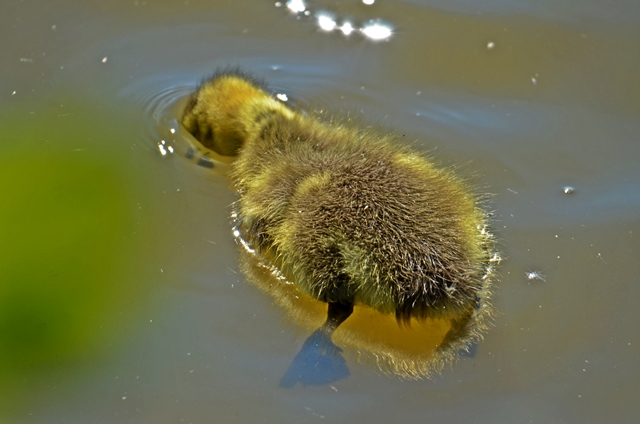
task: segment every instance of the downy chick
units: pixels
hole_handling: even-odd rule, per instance
[[[477,304],[493,249],[492,237],[485,231],[487,214],[482,210],[480,197],[471,191],[467,184],[448,170],[438,167],[422,155],[399,144],[399,135],[358,128],[344,122],[324,120],[290,108],[273,97],[261,82],[236,69],[225,69],[201,84],[191,98],[182,118],[183,126],[205,146],[222,155],[236,156],[231,168],[231,177],[240,195],[236,208],[247,242],[279,268],[284,275],[312,297],[328,304],[327,320],[323,327],[329,336],[352,313],[354,305],[365,305],[384,313],[394,313],[399,323],[408,323],[411,319],[444,318],[461,323],[469,318]]]

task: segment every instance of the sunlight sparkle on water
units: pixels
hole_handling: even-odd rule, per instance
[[[308,9],[306,4],[301,0],[290,0],[285,3],[276,1],[275,6],[280,8],[284,3],[291,12],[298,14],[297,18],[299,19],[304,16],[313,16],[318,26],[322,31],[329,32],[336,30],[342,31],[343,35],[348,36],[355,31],[360,32],[364,37],[378,41],[385,40],[391,37],[393,33],[393,28],[391,25],[384,23],[379,19],[371,19],[361,27],[355,26],[350,22],[339,16],[337,16],[325,11],[321,11],[317,12],[312,9]],[[369,5],[373,4],[375,0],[363,0],[364,4]]]
[[[539,280],[545,282],[546,282],[546,276],[537,271],[526,271],[525,274],[528,280]]]
[[[390,26],[377,22],[373,22],[364,26],[361,31],[364,35],[374,40],[381,40],[389,38],[392,34],[392,30]]]
[[[320,28],[326,31],[332,31],[337,26],[336,22],[333,18],[326,14],[318,14],[317,17],[318,24]]]
[[[304,12],[306,8],[303,1],[301,0],[289,0],[287,3],[287,7],[292,11],[297,13]]]
[[[339,29],[343,32],[344,35],[350,35],[354,30],[353,26],[349,22],[345,22]]]

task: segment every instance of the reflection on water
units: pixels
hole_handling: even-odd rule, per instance
[[[308,2],[309,9],[331,11],[337,26],[330,34],[317,29],[315,15],[299,19],[274,2],[200,1],[179,2],[118,0],[96,4],[56,1],[4,2],[0,8],[0,38],[7,41],[0,59],[2,73],[0,141],[4,197],[0,196],[0,232],[30,245],[4,244],[0,267],[13,275],[42,276],[52,284],[16,285],[9,294],[1,281],[0,302],[16,296],[2,312],[2,340],[15,340],[25,352],[62,353],[67,365],[14,366],[34,355],[0,346],[4,374],[0,375],[0,415],[17,402],[11,422],[210,422],[212,416],[223,422],[302,422],[320,419],[359,422],[423,422],[425,416],[443,422],[632,422],[637,417],[639,322],[638,262],[640,122],[638,9],[635,0],[562,2],[434,0],[422,1],[378,0],[372,5],[324,0]],[[349,365],[350,377],[327,385],[278,390],[278,385],[312,331],[301,330],[266,296],[247,283],[237,266],[240,253],[230,231],[229,206],[235,199],[215,158],[213,171],[186,159],[188,141],[174,124],[180,99],[203,74],[235,63],[267,78],[294,103],[318,105],[370,122],[406,129],[407,143],[434,152],[445,164],[456,163],[496,193],[491,202],[506,261],[501,268],[502,282],[494,297],[499,316],[472,358],[464,358],[431,381],[408,382],[379,376],[342,353]],[[370,18],[392,21],[394,31],[388,42],[372,43],[353,32],[348,38],[339,30],[345,18],[356,28]],[[49,177],[45,185],[25,178],[36,165]],[[76,175],[84,176],[57,194],[47,189]],[[26,207],[5,209],[6,192]],[[103,195],[79,196],[88,187],[105,188]],[[97,153],[84,164],[73,161],[73,154],[83,154]],[[82,242],[105,241],[99,250],[84,249]],[[82,93],[74,108],[65,98],[70,93]],[[55,278],[55,269],[73,274],[78,278]],[[127,231],[146,222],[155,231]],[[161,139],[175,151],[161,155]],[[55,236],[56,228],[69,229],[68,238]],[[103,203],[113,203],[113,214],[101,211]],[[571,196],[562,193],[567,185],[576,188]],[[527,278],[534,271],[547,281]],[[120,261],[124,252],[131,252],[130,261]],[[144,192],[152,197],[136,205]]]
[[[495,276],[488,275],[480,295],[481,300],[470,318],[459,320],[444,317],[420,319],[413,318],[403,326],[399,324],[394,314],[385,314],[365,305],[357,304],[348,319],[338,327],[333,336],[335,343],[346,348],[345,356],[352,363],[366,364],[379,372],[408,379],[422,379],[440,371],[455,360],[460,352],[468,353],[471,346],[475,346],[489,326],[494,314],[490,301],[491,282]],[[241,257],[241,270],[250,282],[273,298],[274,304],[285,310],[290,320],[310,332],[322,326],[327,317],[327,304],[311,297],[295,284],[288,281],[278,268],[268,262],[242,239],[240,232],[236,230],[235,234],[244,251]],[[339,351],[340,355],[333,355],[334,349],[326,349],[326,346],[334,346],[330,337],[323,340],[318,329],[308,337],[298,355],[283,378],[291,384],[292,375],[302,374],[300,382],[308,384],[318,379],[318,369],[326,369],[329,375],[339,374],[334,368],[342,369],[343,351]],[[495,273],[494,264],[500,260],[497,256],[488,268],[488,273]],[[329,351],[328,356],[317,352]]]

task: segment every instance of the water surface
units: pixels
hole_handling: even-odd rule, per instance
[[[633,1],[554,2],[376,1],[371,7],[357,1],[308,1],[309,17],[268,1],[115,1],[92,4],[58,1],[6,1],[0,8],[1,69],[0,96],[0,188],[0,272],[0,409],[6,422],[35,423],[78,422],[390,422],[603,422],[631,422],[638,413],[639,370],[638,241],[640,230],[640,84],[640,17]],[[367,365],[349,362],[350,377],[328,385],[282,388],[278,384],[308,335],[239,273],[238,249],[231,234],[230,205],[236,198],[220,168],[210,170],[182,157],[189,145],[176,122],[181,99],[208,73],[228,64],[241,66],[267,80],[276,92],[286,94],[292,103],[352,116],[401,131],[408,143],[465,174],[490,193],[496,231],[504,258],[494,300],[500,313],[473,357],[465,357],[433,380],[407,381],[381,375]],[[394,27],[390,38],[375,42],[359,34],[319,30],[315,15],[327,11],[340,26],[348,19],[357,28],[375,18]]]

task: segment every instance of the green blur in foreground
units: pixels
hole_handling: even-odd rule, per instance
[[[96,122],[79,113],[73,120],[62,121],[54,116],[25,118],[21,123],[11,122],[0,136],[0,147],[4,153],[0,157],[0,408],[0,419],[10,409],[32,405],[32,397],[53,373],[67,373],[75,367],[90,364],[122,336],[123,320],[130,316],[141,293],[135,261],[142,259],[131,255],[141,250],[141,231],[136,235],[138,215],[137,198],[133,193],[141,191],[132,175],[131,166],[120,160],[113,147],[105,149],[106,140],[91,139],[89,132],[96,134]]]

